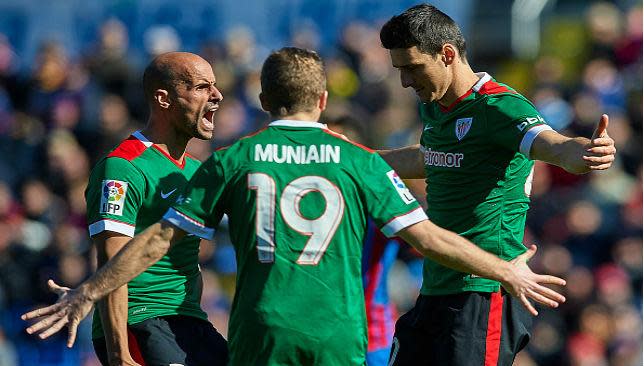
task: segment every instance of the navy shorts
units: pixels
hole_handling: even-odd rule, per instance
[[[466,292],[461,294],[438,296],[419,296],[414,308],[405,314],[397,321],[392,348],[390,354],[390,366],[432,365],[449,366],[511,366],[517,353],[523,349],[529,341],[532,324],[532,316],[523,306],[519,300],[504,292],[491,293],[473,292]]]
[[[217,331],[210,322],[198,318],[187,316],[164,316],[150,319],[128,326],[128,344],[132,358],[141,365],[148,366],[167,366],[172,364],[189,366],[225,366],[228,361],[227,341]],[[104,366],[108,365],[105,338],[93,339],[94,348],[99,360]]]

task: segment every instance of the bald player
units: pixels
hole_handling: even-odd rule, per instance
[[[91,278],[53,305],[22,315],[24,320],[39,318],[26,332],[46,338],[69,323],[68,347],[73,345],[78,323],[91,310],[93,302],[112,291],[176,248],[187,234],[209,238],[224,212],[229,216],[231,237],[238,263],[237,288],[231,312],[229,343],[230,365],[364,365],[367,348],[366,324],[360,260],[367,217],[371,216],[386,235],[399,235],[426,256],[448,266],[502,281],[505,289],[519,298],[531,311],[535,311],[528,298],[555,307],[565,298],[541,284],[566,284],[562,279],[534,274],[525,263],[534,253],[534,248],[510,264],[478,248],[466,240],[431,223],[395,173],[376,153],[333,133],[317,122],[327,103],[326,81],[322,62],[316,52],[288,47],[270,54],[262,69],[262,107],[271,114],[272,121],[266,129],[242,139],[229,147],[219,149],[197,170],[185,190],[163,217],[163,221],[138,234],[112,259]],[[287,159],[285,151],[293,151]]]
[[[197,54],[174,52],[159,55],[147,66],[143,78],[145,97],[149,106],[150,116],[144,129],[136,132],[122,142],[93,168],[86,193],[87,213],[90,235],[97,250],[98,263],[100,267],[117,253],[132,237],[160,219],[201,163],[186,153],[187,144],[193,138],[205,140],[213,138],[213,117],[223,97],[216,85],[216,80],[211,65]],[[100,302],[94,315],[92,334],[95,352],[103,365],[225,365],[228,357],[226,342],[208,320],[200,305],[202,285],[198,263],[199,237],[188,236],[182,239],[184,243],[169,252],[158,262],[124,286],[117,289]],[[49,287],[58,292],[63,290],[51,282]]]

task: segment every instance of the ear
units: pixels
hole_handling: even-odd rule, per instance
[[[442,52],[442,59],[445,64],[446,65],[450,65],[455,61],[458,56],[458,52],[457,49],[451,44],[447,43],[443,45]]]
[[[321,112],[325,110],[327,105],[328,99],[328,91],[325,90],[322,95],[321,94],[318,103],[318,108],[319,108]]]
[[[169,94],[167,90],[161,89],[157,89],[154,94],[154,99],[157,105],[158,105],[162,108],[167,109],[170,105]]]
[[[261,92],[260,91],[259,97],[261,106],[263,110],[269,113],[270,113],[270,106],[267,100],[265,95]]]

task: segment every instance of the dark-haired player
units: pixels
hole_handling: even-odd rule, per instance
[[[413,88],[421,101],[420,110],[423,128],[420,144],[396,150],[381,152],[386,161],[404,178],[427,178],[427,213],[430,220],[469,239],[482,249],[509,261],[527,251],[522,243],[531,186],[534,158],[557,165],[577,174],[609,168],[614,160],[614,141],[607,135],[608,116],[603,115],[591,139],[565,137],[552,130],[527,99],[508,86],[497,82],[487,72],[475,73],[467,62],[465,41],[457,24],[434,6],[425,4],[415,6],[392,18],[382,27],[380,36],[383,46],[389,50],[393,66],[399,70],[402,86]],[[455,270],[431,259],[425,259],[423,286],[415,307],[397,322],[390,363],[394,365],[511,365],[515,356],[528,342],[532,318],[520,303],[502,290],[499,282],[467,271]]]

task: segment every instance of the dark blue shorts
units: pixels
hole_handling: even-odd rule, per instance
[[[402,316],[397,322],[390,357],[389,365],[400,366],[414,365],[467,366],[511,366],[517,353],[523,349],[529,341],[532,324],[532,316],[523,306],[520,301],[505,293],[466,292],[461,294],[438,296],[419,296],[414,308]]]
[[[135,361],[145,366],[167,366],[171,364],[197,366],[225,366],[228,361],[227,342],[208,321],[188,316],[165,316],[145,320],[139,323],[128,326],[128,337],[130,353]],[[105,337],[92,340],[95,351],[100,361],[104,366],[108,365]]]

